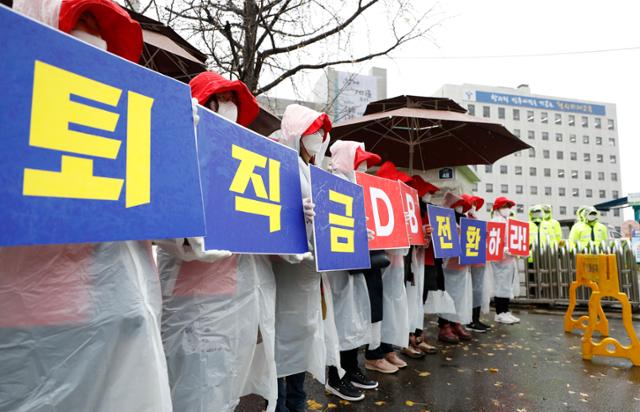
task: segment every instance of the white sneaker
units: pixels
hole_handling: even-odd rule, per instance
[[[512,324],[516,322],[509,316],[509,313],[505,312],[506,313],[496,314],[494,320],[499,323],[506,324]]]
[[[505,313],[513,320],[513,323],[519,323],[520,321],[520,319],[519,318],[514,316],[511,312],[510,312]]]

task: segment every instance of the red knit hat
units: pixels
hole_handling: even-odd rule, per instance
[[[100,35],[106,42],[108,51],[133,62],[137,64],[142,53],[143,44],[142,31],[139,23],[133,20],[126,11],[111,0],[62,0],[59,16],[59,29],[64,32],[69,33],[75,28],[78,20],[83,13],[87,12],[94,16],[100,29]]]
[[[366,161],[367,167],[375,166],[381,162],[381,157],[374,153],[366,151],[360,147],[357,146],[354,159],[354,170],[358,168],[361,163]]]
[[[259,113],[260,109],[257,101],[243,82],[239,80],[229,80],[214,72],[208,71],[199,74],[190,81],[189,85],[191,89],[192,96],[197,99],[201,105],[206,105],[213,95],[230,91],[234,92],[237,99],[238,112],[237,123],[243,126],[248,126],[255,120]]]
[[[505,197],[499,197],[495,199],[492,209],[493,211],[506,207],[511,207],[515,206],[515,202]]]
[[[408,184],[418,191],[418,196],[421,197],[428,193],[433,194],[439,191],[441,189],[436,186],[426,181],[419,175],[412,176],[412,181]]]
[[[409,175],[398,170],[397,169],[394,163],[390,161],[385,161],[376,172],[376,176],[386,178],[392,180],[399,180],[405,183],[409,184],[412,180],[412,179]]]

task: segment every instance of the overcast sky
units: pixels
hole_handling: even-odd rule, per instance
[[[464,83],[514,87],[523,83],[531,85],[531,93],[615,103],[617,108],[620,143],[623,193],[640,192],[640,99],[640,31],[638,27],[640,1],[608,1],[546,0],[528,1],[506,0],[450,0],[440,2],[438,15],[445,20],[432,32],[438,47],[423,41],[406,46],[393,61],[379,58],[374,65],[388,68],[388,95],[411,94],[429,95],[445,83],[459,84]],[[443,56],[515,55],[639,47],[632,51],[529,58],[464,59],[422,59],[414,57]]]

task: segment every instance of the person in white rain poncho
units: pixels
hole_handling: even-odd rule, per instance
[[[227,251],[205,251],[203,238],[180,238],[159,242],[158,258],[163,295],[162,335],[167,358],[174,408],[181,411],[198,412],[233,411],[239,402],[239,397],[245,394],[255,392],[267,399],[271,410],[275,408],[277,392],[274,352],[275,332],[274,328],[275,282],[268,256],[254,255],[233,255]],[[204,72],[195,77],[190,83],[192,94],[199,103],[231,121],[246,126],[254,120],[260,110],[257,103],[243,82],[228,80],[213,72]]]
[[[466,325],[467,329],[471,330],[478,333],[485,333],[490,327],[480,321],[481,310],[484,305],[487,309],[484,310],[488,311],[488,302],[489,300],[488,293],[485,293],[486,289],[485,284],[486,263],[469,265],[471,273],[473,290],[473,303],[472,322]],[[478,212],[484,204],[484,200],[481,197],[464,194],[461,196],[472,206],[467,213],[467,218],[474,219],[478,219]]]
[[[517,270],[517,262],[515,257],[509,254],[506,240],[507,232],[505,229],[505,245],[504,258],[499,261],[492,261],[491,266],[494,278],[494,299],[496,310],[495,321],[500,323],[509,324],[518,323],[519,319],[510,313],[509,306],[510,301],[515,295],[514,290],[519,287],[519,282]],[[511,209],[515,206],[515,202],[504,197],[497,197],[494,202],[492,214],[492,221],[501,222],[507,224],[512,211]]]
[[[387,259],[391,262],[382,272],[382,308],[381,343],[378,348],[367,350],[365,354],[365,368],[383,373],[394,373],[407,365],[393,349],[393,345],[403,348],[408,346],[409,334],[409,320],[407,296],[404,284],[404,256],[408,253],[408,249],[386,250]],[[376,172],[377,176],[396,181],[410,182],[411,177],[402,172],[398,171],[392,162],[386,161]],[[398,224],[405,224],[405,222],[398,222]]]
[[[312,254],[308,253],[300,256],[280,258],[272,263],[276,279],[276,361],[278,377],[278,400],[277,411],[290,412],[306,410],[306,395],[304,391],[305,372],[310,372],[320,383],[325,383],[325,366],[339,366],[339,351],[337,334],[333,320],[333,310],[331,290],[326,274],[316,272]],[[271,135],[273,139],[295,150],[299,155],[299,166],[303,203],[309,248],[313,249],[313,226],[314,206],[311,202],[310,164],[321,165],[328,145],[331,122],[327,115],[299,105],[288,105],[283,115],[280,130]]]
[[[0,411],[22,412],[33,411],[80,411],[107,412],[172,411],[165,360],[160,333],[160,286],[149,240],[84,244],[0,248],[0,393]],[[105,0],[64,1],[14,0],[14,8],[18,11],[68,33],[103,50],[108,50],[134,62],[138,61],[142,47],[141,28],[115,3]]]
[[[461,340],[467,341],[471,339],[471,335],[462,325],[470,322],[472,318],[472,285],[469,265],[459,265],[459,258],[446,258],[443,265],[445,288],[454,301],[456,313],[454,314],[445,313],[440,315],[438,322],[440,329],[439,339],[444,342],[449,343],[457,343]],[[452,193],[447,192],[444,198],[443,207],[454,209],[458,231],[460,220],[472,206],[462,198]]]
[[[366,280],[362,269],[352,271],[334,271],[327,274],[330,280],[334,307],[335,321],[339,338],[341,367],[347,372],[341,380],[335,366],[330,367],[327,386],[328,391],[348,401],[353,401],[365,399],[361,389],[375,389],[379,383],[366,377],[358,365],[358,348],[370,343],[372,330],[371,313],[371,308]],[[380,157],[376,154],[365,151],[363,143],[351,141],[337,141],[330,147],[331,159],[329,168],[333,174],[351,182],[356,183],[355,171],[364,172],[370,167],[380,163]]]

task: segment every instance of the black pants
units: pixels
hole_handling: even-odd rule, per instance
[[[391,344],[385,343],[381,343],[379,347],[373,350],[367,349],[365,353],[365,359],[370,360],[374,360],[383,359],[386,354],[393,352],[393,348]]]
[[[346,351],[341,351],[340,354],[341,367],[345,370],[347,376],[359,370],[358,361],[358,348]],[[337,384],[340,380],[337,368],[334,366],[329,366],[328,375],[328,379],[330,384]]]
[[[510,299],[508,298],[503,298],[495,297],[494,300],[496,309],[496,313],[499,314],[509,312],[509,307]]]
[[[276,412],[302,412],[306,411],[306,394],[304,390],[305,373],[303,372],[282,378],[278,378],[278,396],[276,408]]]
[[[451,324],[453,323],[443,318],[439,317],[438,318],[438,326],[441,328],[446,325]]]

